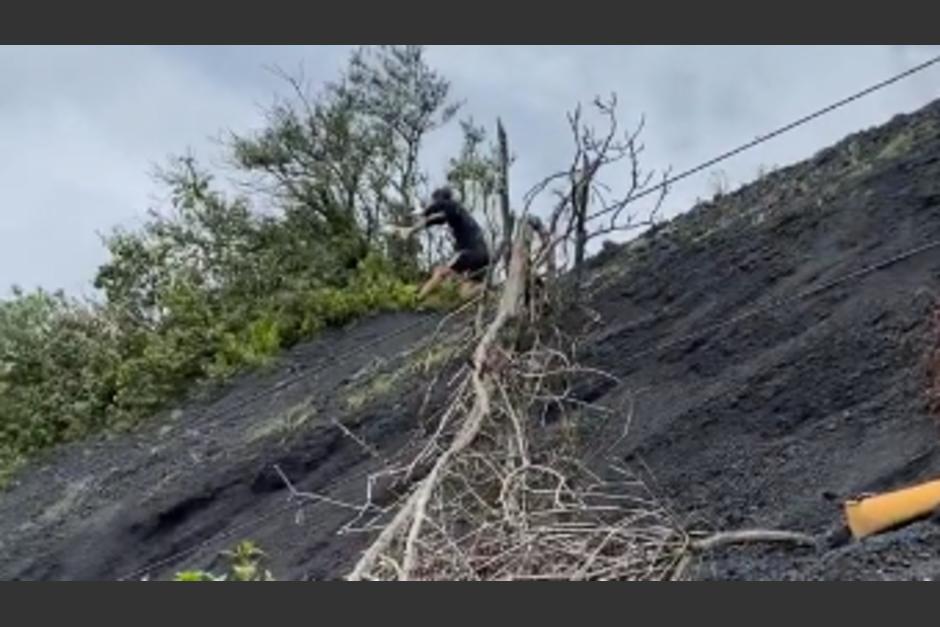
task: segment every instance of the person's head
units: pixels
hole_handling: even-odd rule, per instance
[[[453,194],[452,190],[448,187],[444,186],[437,189],[432,192],[432,202],[436,203],[441,202],[453,202]]]

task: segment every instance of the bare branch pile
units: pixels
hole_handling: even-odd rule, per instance
[[[579,111],[569,118],[576,142],[576,156],[568,171],[547,179],[527,196],[529,202],[559,179],[567,181],[568,191],[556,190],[559,200],[547,223],[525,213],[514,224],[505,281],[494,309],[481,304],[477,319],[478,338],[469,364],[425,445],[408,464],[381,472],[410,487],[396,505],[380,512],[364,530],[379,532],[346,578],[353,580],[660,580],[684,578],[693,554],[734,542],[777,541],[813,544],[811,539],[798,533],[756,530],[693,538],[641,481],[622,468],[604,468],[604,478],[582,461],[589,457],[579,441],[584,417],[598,414],[615,415],[628,428],[632,411],[595,407],[573,394],[573,383],[587,376],[611,376],[576,364],[573,339],[549,321],[559,312],[556,274],[572,268],[566,263],[556,264],[556,249],[574,245],[576,270],[582,262],[588,239],[611,230],[635,228],[640,222],[625,209],[637,192],[648,188],[652,175],[642,175],[637,162],[639,129],[620,141],[613,102],[596,102],[608,122],[608,131],[600,136],[581,124]],[[631,164],[632,182],[625,196],[614,201],[604,197],[596,175],[604,166],[623,160]],[[662,201],[662,194],[646,223],[651,223]]]
[[[662,579],[675,569],[688,543],[686,536],[637,481],[627,475],[613,483],[602,480],[576,461],[575,443],[561,429],[545,430],[534,417],[550,414],[566,417],[572,400],[567,397],[566,383],[578,370],[563,350],[534,335],[526,337],[526,298],[531,227],[523,220],[516,230],[509,271],[498,305],[475,349],[465,386],[441,416],[436,433],[402,474],[422,475],[349,575],[349,579],[409,580],[420,579],[475,580],[514,579]]]

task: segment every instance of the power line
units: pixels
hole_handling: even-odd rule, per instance
[[[905,71],[895,75],[794,121],[782,126],[728,151],[666,179],[662,182],[650,188],[643,190],[625,202],[624,206],[670,186],[675,183],[740,153],[800,126],[819,117],[926,69],[940,62],[940,54],[930,59]],[[595,214],[592,218],[599,216]]]

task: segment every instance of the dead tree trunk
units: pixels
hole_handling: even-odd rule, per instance
[[[380,560],[381,555],[398,539],[404,543],[399,579],[406,580],[413,574],[421,532],[427,516],[427,507],[433,493],[439,484],[448,464],[474,441],[481,429],[483,422],[490,414],[494,375],[490,363],[493,350],[499,346],[504,327],[519,317],[524,303],[523,297],[529,270],[529,247],[530,235],[525,224],[521,224],[510,247],[511,253],[507,279],[503,287],[495,315],[482,336],[473,353],[471,379],[473,391],[473,403],[453,440],[435,461],[428,475],[421,480],[393,518],[363,554],[346,580],[354,581],[365,579]]]
[[[514,218],[510,206],[508,168],[509,170],[509,160],[508,141],[502,122],[498,118],[497,123],[497,129],[499,156],[499,195],[503,234],[501,247],[504,251],[505,262],[508,268],[512,252],[510,244],[512,240],[514,229]]]
[[[586,153],[583,157],[583,164],[581,176],[577,179],[572,199],[575,219],[574,264],[576,291],[580,291],[583,277],[583,267],[588,239],[587,224],[588,209],[593,172],[593,168]]]

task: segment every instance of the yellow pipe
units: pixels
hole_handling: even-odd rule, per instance
[[[855,538],[860,539],[902,523],[927,515],[940,506],[940,480],[935,480],[911,487],[895,491],[854,500],[849,500],[844,503],[844,510],[849,528]]]

